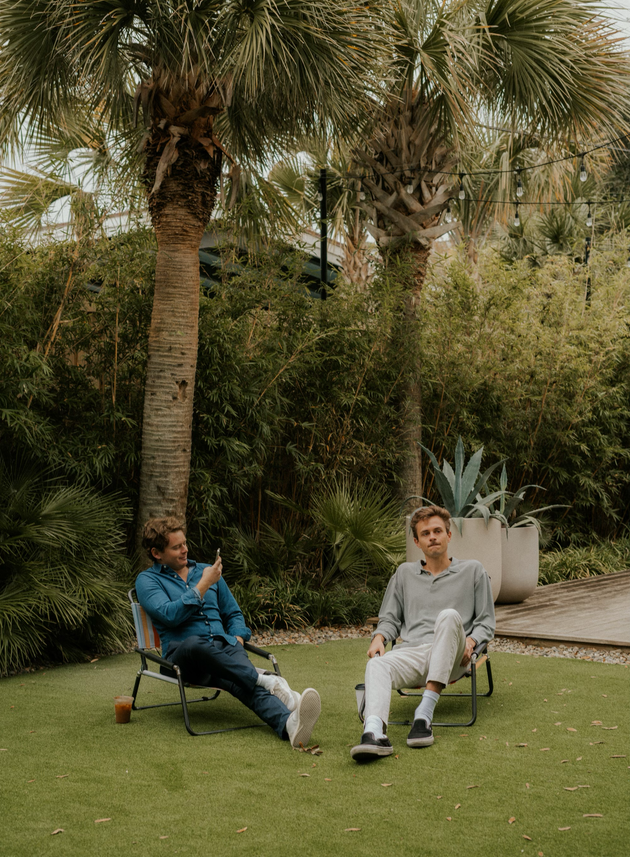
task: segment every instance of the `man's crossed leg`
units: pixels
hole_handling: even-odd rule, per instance
[[[233,695],[272,728],[281,739],[288,739],[294,748],[307,743],[321,709],[319,694],[310,687],[300,694],[291,689],[285,679],[275,675],[259,673],[249,659],[243,647],[239,644],[233,645],[220,638],[208,639],[193,634],[182,641],[171,644],[165,656],[181,668],[184,680],[197,685],[216,687]]]

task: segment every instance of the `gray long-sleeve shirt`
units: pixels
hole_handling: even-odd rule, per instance
[[[380,609],[378,626],[374,634],[381,633],[387,642],[396,640],[400,636],[404,645],[418,645],[432,641],[437,615],[446,608],[453,608],[460,614],[466,636],[473,637],[477,643],[488,642],[494,637],[495,617],[490,580],[482,564],[474,560],[460,560],[453,558],[448,568],[436,577],[422,567],[421,562],[407,562],[400,565],[390,580]]]

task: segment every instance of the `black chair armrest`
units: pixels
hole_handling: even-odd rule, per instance
[[[134,650],[149,660],[159,665],[167,668],[174,671],[175,667],[174,663],[167,660],[147,649],[143,649],[135,646]]]
[[[248,642],[245,642],[244,645],[245,650],[264,658],[270,660],[272,660],[274,656],[269,652],[254,645]]]
[[[473,651],[472,655],[478,657],[482,654],[486,652],[488,644],[487,642],[483,642],[478,644]]]

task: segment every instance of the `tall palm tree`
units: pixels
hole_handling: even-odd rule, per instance
[[[475,148],[477,124],[491,124],[514,129],[513,136],[535,137],[541,145],[563,141],[579,153],[591,139],[598,142],[628,126],[624,118],[630,97],[630,63],[609,20],[599,14],[599,4],[591,0],[395,0],[393,16],[396,33],[389,76],[392,83],[369,136],[354,152],[364,175],[362,186],[372,196],[363,206],[384,259],[403,256],[415,272],[408,300],[409,336],[413,336],[414,299],[424,284],[428,259],[434,240],[459,225],[443,218],[452,197],[457,197],[467,151]],[[409,389],[407,422],[408,464],[402,476],[406,495],[421,495],[421,407],[419,382],[414,382]],[[469,184],[463,175],[464,192]]]
[[[611,22],[598,14],[595,0],[449,0],[433,3],[426,0],[396,0],[394,20],[398,34],[393,55],[393,84],[369,139],[354,151],[366,174],[362,183],[373,199],[365,206],[374,226],[370,227],[384,255],[406,248],[416,261],[415,289],[421,290],[432,241],[457,225],[441,221],[452,197],[458,195],[462,172],[464,191],[472,189],[464,165],[471,149],[481,147],[476,128],[485,121],[513,129],[506,145],[508,171],[525,140],[538,149],[563,142],[578,153],[591,141],[628,128],[624,113],[630,100],[630,59],[620,46]]]
[[[375,4],[353,6],[341,0],[86,0],[0,0],[0,93],[4,109],[0,118],[0,146],[15,148],[69,121],[79,106],[104,118],[128,158],[139,162],[158,245],[155,290],[145,394],[139,524],[152,515],[185,513],[188,484],[198,329],[199,272],[198,245],[214,207],[223,161],[260,160],[276,157],[287,143],[327,123],[340,130],[352,124],[386,35]]]

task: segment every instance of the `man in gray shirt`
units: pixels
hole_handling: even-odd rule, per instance
[[[415,542],[425,555],[425,561],[401,564],[390,581],[381,606],[378,625],[369,648],[365,679],[365,710],[364,731],[360,743],[352,748],[351,755],[357,762],[392,755],[393,747],[386,735],[392,689],[426,686],[406,743],[411,747],[425,747],[433,743],[432,722],[435,706],[444,687],[465,673],[475,646],[494,637],[495,619],[490,582],[486,571],[478,561],[449,558],[450,518],[447,510],[437,506],[419,508],[410,519]],[[394,642],[400,636],[403,641],[385,654],[385,643]]]

